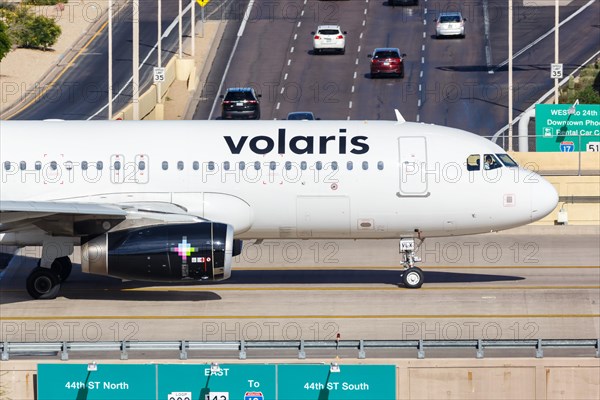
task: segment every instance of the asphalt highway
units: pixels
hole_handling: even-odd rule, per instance
[[[208,84],[207,98],[198,107],[194,119],[219,118],[219,101],[210,96],[221,94],[214,91],[223,77],[221,93],[228,87],[252,86],[262,95],[262,119],[283,119],[291,111],[312,111],[321,119],[395,119],[393,108],[398,108],[407,120],[447,125],[490,136],[505,125],[508,117],[507,22],[507,2],[484,0],[462,5],[461,9],[467,20],[465,39],[436,39],[433,19],[439,12],[455,10],[458,4],[426,0],[422,0],[418,6],[392,7],[381,1],[324,2],[315,0],[280,2],[256,0],[250,19],[233,53],[229,46],[220,58],[231,58],[228,70],[216,67]],[[554,86],[549,77],[550,64],[554,59],[554,35],[548,33],[554,26],[554,8],[546,6],[530,7],[515,7],[514,22],[514,116],[518,115]],[[596,17],[600,12],[600,2],[576,0],[560,8],[561,28],[560,61],[565,64],[565,76],[598,51],[599,32]],[[370,79],[368,55],[374,47],[399,47],[405,54],[405,79]],[[346,54],[316,55],[312,53],[311,33],[320,24],[339,24],[346,33]]]

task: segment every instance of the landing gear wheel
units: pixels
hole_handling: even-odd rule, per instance
[[[31,297],[35,299],[53,299],[57,296],[60,289],[60,279],[56,273],[50,269],[38,267],[31,272],[26,281],[26,288]]]
[[[67,280],[72,270],[72,263],[68,256],[58,258],[52,263],[51,270],[57,274],[59,278],[61,283]]]
[[[65,282],[70,275],[72,268],[72,263],[68,256],[60,257],[54,260],[51,266],[51,270],[58,276],[61,282]],[[41,260],[38,260],[37,267],[41,267]]]
[[[407,288],[413,289],[420,288],[424,281],[424,275],[421,269],[417,267],[413,267],[408,269],[404,272],[402,277],[404,286]]]

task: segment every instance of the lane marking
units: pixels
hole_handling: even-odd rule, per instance
[[[284,78],[284,80],[287,80],[288,76],[288,73],[285,73]]]
[[[294,51],[294,46],[292,46],[290,50],[290,53],[293,53]]]

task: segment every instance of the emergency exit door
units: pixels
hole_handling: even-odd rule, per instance
[[[398,139],[399,157],[399,196],[404,197],[409,197],[413,196],[418,197],[428,196],[427,167],[427,149],[425,137],[401,137]]]

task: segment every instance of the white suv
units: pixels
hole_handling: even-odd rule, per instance
[[[313,53],[318,54],[326,50],[336,51],[341,54],[345,54],[345,38],[346,32],[342,32],[339,25],[319,25],[316,32],[312,32],[313,38]]]

